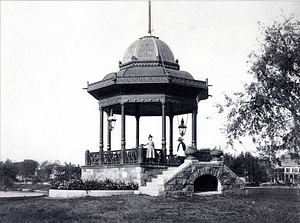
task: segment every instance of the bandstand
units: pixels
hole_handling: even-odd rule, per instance
[[[221,157],[223,153],[219,151],[197,151],[197,124],[198,102],[208,98],[208,81],[195,80],[191,74],[185,71],[181,71],[179,64],[168,45],[157,37],[151,34],[151,24],[149,18],[149,36],[142,37],[135,41],[128,47],[119,63],[119,71],[107,74],[102,80],[87,85],[87,92],[97,100],[99,105],[99,150],[95,152],[85,151],[85,164],[82,168],[82,179],[105,179],[120,180],[126,182],[134,182],[139,184],[138,194],[161,195],[191,194],[206,191],[213,193],[223,193],[223,191],[242,191],[244,184],[223,162]],[[161,117],[161,147],[155,149],[155,159],[150,162],[146,159],[146,149],[140,142],[140,118],[148,119],[151,115]],[[173,122],[174,116],[192,114],[191,127],[191,146],[185,152],[186,158],[183,164],[173,153]],[[126,138],[126,116],[135,116],[135,123],[129,123],[131,128],[135,125],[135,138]],[[121,134],[119,139],[113,138],[111,132],[116,121],[115,115],[121,116]],[[110,149],[112,140],[119,141],[119,149],[115,150]],[[126,148],[126,139],[136,143],[134,148]],[[187,126],[182,122],[178,129],[184,130]],[[105,140],[104,132],[108,133]],[[107,118],[103,119],[106,112]],[[168,139],[166,138],[169,129]]]
[[[197,119],[198,101],[208,99],[208,81],[195,80],[191,74],[185,71],[181,71],[178,60],[175,60],[172,52],[168,45],[157,37],[150,35],[142,37],[131,44],[126,50],[122,59],[119,63],[119,71],[107,74],[103,79],[95,83],[88,84],[87,91],[90,94],[98,101],[100,121],[99,151],[95,152],[86,151],[85,158],[85,164],[82,175],[84,179],[91,178],[111,178],[136,181],[140,184],[143,184],[146,173],[153,172],[172,166],[178,166],[182,163],[173,155],[173,120],[175,115],[192,114],[191,137],[192,146],[197,149]],[[146,148],[139,142],[140,128],[140,118],[146,118],[150,116],[157,116],[161,117],[161,148],[156,148],[156,158],[151,164],[147,162],[146,155]],[[127,139],[135,142],[135,148],[126,149],[126,116],[135,116],[135,139]],[[119,140],[120,150],[111,150],[111,144],[112,136],[111,132],[115,120],[114,115],[121,115],[121,138],[112,140]],[[131,168],[142,167],[141,172],[137,179]],[[106,143],[104,136],[104,121],[107,122],[107,131]],[[169,139],[166,139],[166,128],[169,124]],[[105,113],[107,114],[107,120],[104,119]]]
[[[197,119],[198,101],[208,99],[208,85],[207,80],[203,81],[195,80],[191,74],[181,70],[177,60],[175,60],[172,52],[168,45],[157,37],[149,35],[141,38],[133,42],[127,49],[124,54],[122,61],[119,62],[119,71],[108,74],[99,82],[88,84],[87,89],[88,93],[98,100],[99,105],[100,127],[99,152],[87,152],[86,157],[86,166],[95,165],[146,163],[144,149],[139,142],[140,128],[140,117],[161,116],[161,149],[156,149],[157,155],[156,164],[165,165],[177,165],[178,163],[173,154],[173,116],[192,113],[192,123],[191,127],[192,137],[191,141],[194,148],[197,148]],[[121,116],[121,127],[120,150],[115,151],[111,151],[111,131],[113,119],[111,118],[116,114]],[[126,149],[126,116],[135,116],[135,140],[135,149]],[[108,116],[107,142],[106,152],[103,134],[104,130],[104,112]],[[166,139],[166,125],[169,124],[169,140]],[[169,151],[168,156],[167,154],[167,144]]]

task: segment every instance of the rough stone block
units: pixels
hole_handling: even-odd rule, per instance
[[[184,175],[183,172],[179,172],[176,176],[176,177],[183,178]]]
[[[185,188],[186,191],[194,191],[194,186],[192,185],[187,185]]]

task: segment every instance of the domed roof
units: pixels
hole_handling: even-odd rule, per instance
[[[142,116],[157,115],[161,115],[161,110],[159,106],[153,110],[153,106],[146,103],[145,100],[151,102],[169,101],[174,104],[174,114],[182,114],[191,112],[191,108],[199,101],[208,98],[208,88],[207,81],[201,81],[195,80],[191,74],[185,71],[181,71],[177,60],[175,61],[172,51],[166,43],[153,36],[145,36],[133,42],[127,49],[124,54],[122,61],[119,62],[119,71],[107,74],[102,80],[88,85],[87,91],[98,100],[103,102],[102,106],[107,107],[113,105],[115,114],[122,114],[119,106],[120,102],[126,99],[127,106],[126,111],[129,115],[134,115],[137,107],[132,105],[145,102],[147,106],[139,106],[139,111]],[[146,99],[139,95],[147,95]],[[154,101],[153,95],[158,96]]]
[[[122,61],[119,62],[120,72],[113,72],[105,76],[102,80],[108,80],[116,78],[125,77],[162,77],[169,76],[188,79],[194,80],[193,76],[187,72],[183,71],[180,71],[180,67],[177,59],[175,62],[173,54],[171,50],[168,45],[157,37],[153,36],[144,36],[137,40],[132,43],[126,50],[123,56]]]
[[[141,39],[135,41],[128,47],[123,56],[121,63],[124,64],[129,63],[133,61],[157,61],[161,59],[161,60],[173,63],[175,63],[174,57],[172,52],[168,45],[157,37],[151,36],[147,36],[143,37],[139,38]]]
[[[136,67],[132,67],[125,69],[122,70],[118,72],[113,72],[106,75],[103,79],[104,80],[108,80],[116,78],[125,77],[138,77],[136,76],[143,77],[157,77],[162,76],[160,77],[166,76],[166,72],[169,76],[173,77],[182,78],[193,80],[194,80],[193,76],[189,73],[185,71],[181,71],[173,69],[166,68],[165,70],[160,66],[147,67],[147,66],[142,67],[138,66]]]

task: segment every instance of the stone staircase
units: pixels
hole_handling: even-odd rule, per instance
[[[220,192],[224,190],[232,190],[235,188],[240,188],[240,186],[244,184],[238,176],[225,165],[223,163],[213,162],[200,162],[196,160],[190,159],[186,159],[184,163],[178,167],[168,167],[168,169],[163,171],[162,174],[158,174],[155,178],[152,178],[151,182],[147,182],[145,186],[140,186],[138,191],[135,192],[135,194],[146,194],[152,196],[157,196],[175,193],[182,191],[188,193],[193,192],[193,185],[184,186],[183,182],[186,181],[186,177],[193,180],[202,175],[208,174],[217,177],[222,185],[222,189],[220,189]],[[182,182],[182,183],[177,184],[177,182]],[[184,172],[187,174],[182,174]],[[176,185],[176,187],[173,186]]]
[[[141,194],[146,194],[152,196],[157,196],[164,195],[165,188],[164,184],[170,179],[184,168],[189,165],[191,164],[187,162],[184,163],[178,167],[168,167],[168,169],[163,171],[163,173],[158,175],[157,176],[156,178],[152,178],[152,181],[146,183],[146,186],[140,186],[139,189],[138,193]]]

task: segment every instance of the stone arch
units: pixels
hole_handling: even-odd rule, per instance
[[[189,181],[194,182],[195,182],[196,179],[203,175],[210,175],[214,176],[217,180],[221,182],[222,175],[224,171],[223,168],[217,167],[201,166],[203,167],[197,167],[193,169],[192,170],[189,176]]]
[[[204,192],[206,190],[205,189],[201,191],[198,188],[199,185],[196,185],[196,191],[195,190],[195,184],[202,183],[195,181],[198,179],[200,182],[202,176],[207,176],[207,179],[209,179],[212,181],[214,181],[213,186],[214,184],[214,189],[208,191],[214,191],[220,193],[221,193],[222,189],[222,176],[224,172],[224,169],[220,167],[212,166],[197,166],[193,168],[192,169],[191,173],[189,177],[189,182],[191,182],[194,192]],[[217,185],[217,186],[215,185],[216,183]],[[200,181],[199,179],[200,177]],[[216,190],[215,188],[216,186]]]
[[[210,174],[205,174],[195,179],[194,184],[194,191],[195,193],[198,192],[217,191],[218,191],[218,179],[214,176]]]
[[[226,165],[217,163],[207,162],[194,162],[187,165],[183,168],[170,179],[164,182],[165,191],[167,195],[172,194],[184,193],[188,195],[204,193],[213,194],[220,194],[225,192],[236,193],[241,193],[244,187],[244,182],[240,181],[236,174],[233,173]],[[205,178],[211,181],[211,185],[208,190],[202,188],[205,188],[201,182]],[[217,186],[215,185],[217,180]],[[203,176],[207,175],[206,177]]]

